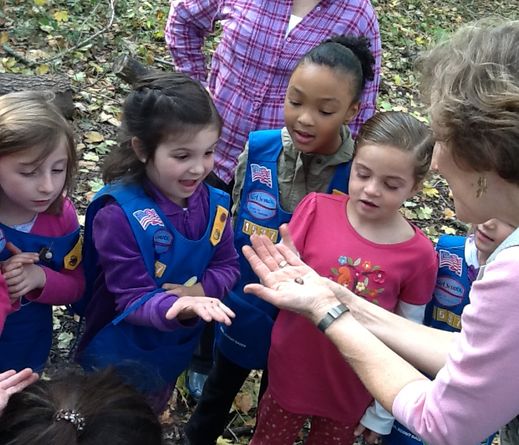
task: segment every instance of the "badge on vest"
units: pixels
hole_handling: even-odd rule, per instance
[[[64,268],[68,270],[74,270],[78,267],[82,260],[82,255],[83,237],[79,236],[78,240],[74,246],[64,258]],[[51,253],[50,251],[47,253]],[[41,251],[40,254],[41,256]]]
[[[215,246],[220,242],[228,217],[228,211],[225,207],[218,205],[217,208],[211,233],[210,237],[210,241],[213,246]]]
[[[277,212],[277,200],[274,195],[264,191],[260,190],[252,190],[248,195],[246,199],[246,208],[253,217],[257,219],[264,220],[273,218]]]
[[[273,243],[277,242],[278,236],[278,230],[265,227],[261,226],[250,221],[245,219],[242,228],[242,232],[250,236],[250,235],[254,234],[259,235],[265,235],[270,238]]]
[[[159,229],[154,233],[153,238],[154,249],[157,254],[163,254],[170,250],[172,246],[173,241],[173,237],[172,233],[165,229]]]
[[[463,259],[459,256],[455,254],[451,254],[450,252],[446,250],[440,249],[438,255],[439,253],[439,268],[443,267],[447,267],[447,268],[461,277],[462,273],[462,269]]]
[[[164,224],[160,217],[157,213],[155,209],[151,208],[147,208],[145,209],[133,211],[133,215],[137,220],[143,229],[145,230],[150,226],[164,226]]]
[[[166,269],[166,265],[163,263],[157,260],[154,265],[155,275],[156,278],[161,278],[163,275]]]
[[[268,187],[272,188],[272,173],[271,169],[261,165],[252,163],[250,166],[251,170],[251,178],[252,182],[258,181],[263,184],[268,186]]]

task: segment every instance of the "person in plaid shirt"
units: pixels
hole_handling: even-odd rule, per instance
[[[309,50],[328,37],[345,34],[366,36],[371,44],[371,51],[376,59],[374,80],[366,85],[361,102],[362,106],[355,120],[349,124],[354,139],[363,123],[374,114],[380,77],[381,45],[377,17],[369,0],[297,0],[291,1],[239,0],[173,0],[165,31],[165,38],[177,69],[204,83],[209,89],[225,124],[215,154],[214,178],[223,189],[232,190],[232,181],[238,158],[244,147],[250,132],[259,129],[281,128],[284,124],[283,113],[284,96],[290,76],[297,63]],[[213,56],[209,75],[202,47],[206,36],[213,31],[218,20],[221,25],[220,41]]]

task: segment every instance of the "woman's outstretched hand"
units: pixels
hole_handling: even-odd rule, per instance
[[[243,289],[248,293],[252,293],[282,309],[287,309],[301,314],[316,322],[332,307],[338,304],[334,294],[327,284],[327,280],[321,277],[300,259],[288,234],[287,226],[283,225],[280,229],[284,242],[274,245],[267,236],[251,236],[252,246],[243,246],[243,253],[254,271],[261,280],[261,284],[249,284]]]

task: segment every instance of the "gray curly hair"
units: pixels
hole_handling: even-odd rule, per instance
[[[461,28],[449,38],[422,55],[417,62],[422,75],[422,88],[424,99],[429,105],[433,129],[437,140],[444,142],[449,148],[457,165],[467,170],[484,171],[494,171],[504,179],[512,183],[519,184],[519,21],[506,21],[487,19]]]

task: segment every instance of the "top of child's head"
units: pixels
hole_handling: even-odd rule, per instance
[[[42,444],[65,445],[104,445],[108,444],[121,445],[160,445],[162,441],[162,432],[160,423],[142,395],[121,380],[111,369],[87,375],[69,371],[64,375],[51,380],[40,380],[19,393],[12,395],[1,417],[0,428],[0,443],[12,445],[38,445]]]
[[[356,156],[363,146],[378,146],[382,148],[387,147],[411,154],[414,161],[414,176],[415,184],[421,183],[426,177],[430,167],[434,144],[433,136],[429,126],[410,114],[398,111],[388,111],[386,112],[378,112],[367,121],[361,129],[356,139],[354,156]]]
[[[36,173],[46,160],[58,151],[64,155],[65,160],[59,168],[63,170],[60,181],[60,190],[55,191],[56,197],[45,210],[51,213],[60,213],[62,208],[63,196],[71,193],[77,166],[77,153],[72,129],[63,115],[53,102],[55,95],[50,91],[21,91],[7,94],[0,97],[0,156],[6,165],[8,160],[15,164],[23,163],[27,172]]]
[[[148,74],[140,78],[124,102],[121,125],[119,131],[119,145],[108,155],[103,168],[103,181],[108,182],[119,180],[131,182],[141,182],[146,175],[146,163],[154,159],[155,152],[161,143],[171,140],[187,140],[206,130],[214,130],[219,137],[222,121],[207,90],[197,81],[181,73],[175,72],[162,72],[156,71]]]
[[[309,51],[298,63],[294,71],[304,64],[312,64],[326,67],[332,70],[341,72],[349,76],[349,80],[348,84],[351,89],[351,94],[354,101],[359,101],[366,83],[374,79],[374,69],[375,59],[370,50],[370,43],[369,39],[363,36],[343,35],[339,35],[325,40]],[[345,88],[343,84],[340,88]]]
[[[304,153],[334,154],[342,144],[341,128],[352,120],[359,110],[361,95],[367,80],[372,80],[374,75],[373,68],[375,60],[369,49],[369,42],[365,37],[338,36],[331,39],[327,39],[311,50],[299,61],[290,78],[285,99],[285,124],[296,148]]]

